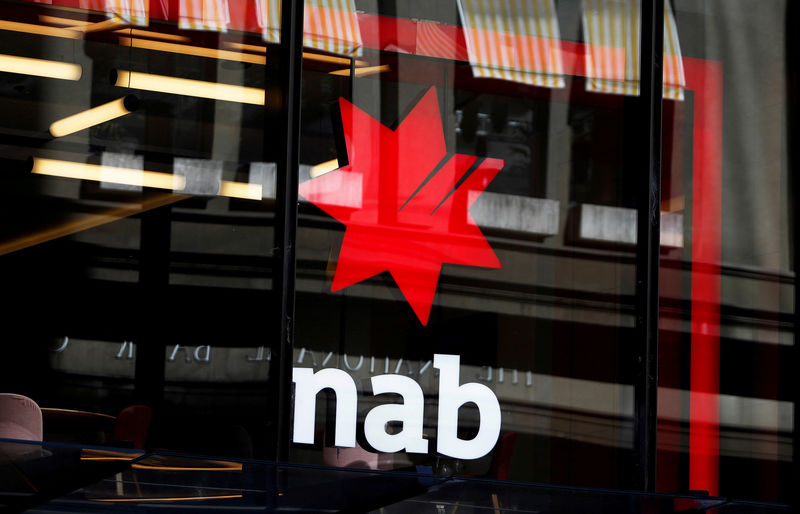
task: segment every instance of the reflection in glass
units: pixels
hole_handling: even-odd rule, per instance
[[[526,0],[507,2],[487,0],[459,0],[458,4],[473,76],[508,80],[541,87],[564,88],[564,66],[559,48],[560,30],[554,0]],[[429,25],[422,25],[430,31]]]
[[[588,77],[587,86],[588,91],[639,96],[641,17],[641,0],[584,0],[583,19],[583,28],[584,40],[589,44],[586,56],[586,65]],[[676,23],[669,0],[664,1],[664,52],[663,92],[664,98],[683,100],[683,89],[686,84]]]

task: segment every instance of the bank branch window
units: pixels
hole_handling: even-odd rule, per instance
[[[362,39],[349,72],[335,74],[305,68],[302,108],[295,365],[304,376],[334,367],[351,376],[357,397],[353,413],[341,410],[345,391],[320,394],[315,413],[315,438],[295,439],[290,456],[300,462],[388,469],[427,466],[436,472],[606,487],[633,487],[633,302],[637,248],[626,232],[635,231],[635,170],[627,141],[635,137],[635,86],[624,87],[591,63],[582,23],[599,23],[581,2],[524,2],[517,4],[466,2],[363,4],[359,20]],[[477,397],[460,396],[458,414],[446,413],[442,389],[449,376],[436,362],[444,358],[459,362],[458,382]],[[374,417],[391,409],[401,418],[384,423],[395,450],[375,436]],[[415,396],[380,390],[379,381],[401,376]],[[337,444],[342,415],[349,416],[351,445]],[[493,430],[492,449],[471,452]],[[486,392],[497,405],[484,405],[477,399]],[[455,437],[441,424],[452,415]]]
[[[6,302],[0,348],[0,392],[24,396],[41,410],[42,426],[31,438],[56,444],[209,457],[206,466],[244,476],[252,462],[281,459],[298,469],[396,471],[568,486],[729,496],[767,502],[788,503],[793,493],[795,324],[794,190],[790,129],[795,125],[791,22],[798,17],[786,1],[668,0],[656,15],[639,0],[309,0],[293,4],[274,0],[1,0],[0,5],[0,273]],[[135,470],[99,491],[117,501],[144,497]],[[190,469],[151,455],[137,468]],[[236,502],[249,491],[209,492]],[[643,397],[645,375],[658,395]],[[648,312],[647,290],[660,306]]]

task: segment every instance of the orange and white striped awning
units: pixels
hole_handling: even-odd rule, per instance
[[[304,46],[331,53],[348,56],[360,55],[362,43],[358,20],[353,0],[306,0],[304,10]],[[258,22],[262,30],[265,41],[272,43],[280,43],[280,27],[281,5],[280,0],[257,0],[257,7]]]
[[[560,50],[560,30],[553,0],[457,0],[465,37],[469,59],[474,76],[507,80],[538,86],[554,88],[564,87],[564,68]]]
[[[230,21],[230,12],[227,0],[180,0],[179,28],[183,29],[212,31],[221,32],[226,32]]]
[[[121,23],[139,26],[147,26],[149,22],[149,0],[80,0],[77,4],[78,8],[94,11],[105,12],[109,19],[116,20]],[[34,0],[38,3],[44,3],[51,4],[52,0]]]
[[[640,69],[641,0],[584,0],[583,19],[584,39],[590,47],[586,55],[587,91],[638,96],[640,91]],[[677,26],[669,1],[665,0],[664,29],[664,97],[669,99],[682,100],[686,83],[677,31]]]
[[[149,22],[149,0],[106,0],[105,5],[105,9],[110,17],[118,17],[127,24],[139,26],[147,26]]]
[[[437,57],[445,59],[456,60],[459,56],[459,46],[455,33],[456,27],[446,26],[436,22],[424,21],[417,21],[416,40],[416,54],[432,57]]]

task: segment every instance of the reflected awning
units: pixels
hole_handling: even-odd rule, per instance
[[[126,24],[140,26],[147,26],[149,22],[149,8],[150,0],[77,0],[77,8],[107,13],[109,19],[113,20],[117,20]],[[48,4],[53,4],[52,0],[32,0],[37,3]],[[60,5],[61,1],[56,3]]]
[[[475,77],[495,78],[538,86],[556,88],[564,87],[564,66],[559,48],[560,33],[555,6],[553,0],[459,0],[458,5],[464,32],[469,59]]]
[[[306,0],[304,14],[304,46],[331,53],[348,56],[360,55],[362,43],[354,0]],[[258,23],[262,30],[265,41],[272,43],[280,43],[280,27],[281,5],[280,0],[256,0]]]
[[[590,49],[586,52],[587,91],[638,96],[640,89],[640,49],[641,17],[640,0],[584,0],[583,19],[584,38]],[[676,24],[669,0],[665,0],[664,27],[664,98],[682,100],[686,84]]]
[[[131,25],[142,26],[147,26],[149,21],[149,0],[105,0],[105,11],[112,17],[116,16],[126,23]]]
[[[180,0],[179,28],[184,29],[226,32],[230,21],[230,12],[227,0]]]

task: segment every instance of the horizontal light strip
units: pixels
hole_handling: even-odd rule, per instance
[[[0,20],[0,30],[12,31],[39,35],[50,36],[73,39],[82,39],[82,34],[74,30],[40,25],[16,22],[5,20]]]
[[[120,45],[138,48],[189,55],[227,60],[245,62],[264,65],[267,61],[265,56],[194,46],[142,39],[123,37],[119,37]]]
[[[163,471],[242,471],[242,463],[224,461],[206,461],[217,465],[216,467],[200,466],[192,466],[188,467],[182,466],[168,466],[156,464],[152,465],[140,462],[131,465],[135,469],[143,469]]]
[[[41,22],[64,26],[72,27],[79,26],[84,26],[92,24],[92,22],[82,20],[78,20],[69,18],[64,18],[46,15],[39,15],[38,17]]]
[[[339,168],[338,159],[334,159],[317,164],[310,168],[309,172],[310,178],[315,178],[329,172]]]
[[[76,81],[80,79],[82,73],[82,69],[80,65],[69,63],[31,58],[6,55],[0,55],[0,72],[8,72],[59,79]]]
[[[121,70],[116,70],[115,86],[189,96],[259,105],[265,105],[265,93],[263,89],[234,85],[210,82]]]
[[[110,498],[106,499],[102,498],[86,498],[91,501],[106,502],[139,502],[143,503],[160,502],[185,501],[200,500],[229,499],[242,498],[243,494],[236,494],[234,495],[202,496],[188,497],[145,497],[123,498]]]
[[[110,102],[81,112],[62,119],[51,124],[50,129],[50,133],[55,137],[62,137],[131,113],[138,108],[138,99],[133,95],[129,95]]]
[[[178,191],[185,188],[186,180],[184,176],[172,174],[106,166],[42,158],[33,158],[32,173],[43,175],[86,180],[107,182]],[[262,185],[222,180],[220,184],[219,196],[255,200],[262,200]]]
[[[379,66],[366,67],[360,68],[356,68],[354,71],[354,75],[357,77],[370,75],[384,72],[390,70],[390,65],[381,65]],[[338,70],[328,73],[332,75],[345,76],[351,76],[351,69],[347,68],[347,69]]]
[[[88,33],[110,30],[123,26],[129,25],[128,23],[118,17],[114,17],[114,18],[91,24],[88,25],[76,26],[74,30],[76,30]]]
[[[225,41],[224,44],[227,47],[236,50],[249,51],[266,54],[266,47],[264,46],[256,45],[234,42]]]
[[[348,58],[332,56],[308,52],[303,52],[303,59],[313,60],[328,63],[350,66],[350,59]],[[262,53],[266,53],[266,47],[264,46],[233,42],[225,41],[224,45],[231,49]],[[358,60],[354,63],[358,66],[365,66],[369,63],[365,61]]]
[[[111,182],[121,184],[131,185],[170,190],[182,190],[187,183],[185,177],[166,173],[146,171],[126,168],[120,168],[67,161],[42,158],[34,158],[31,172],[35,174],[102,182]]]
[[[255,184],[238,182],[226,181],[222,180],[220,186],[219,195],[229,197],[256,200],[262,200],[262,188],[261,184]]]
[[[182,42],[189,42],[190,38],[186,36],[182,36],[174,34],[169,34],[145,30],[132,28],[130,29],[122,29],[114,31],[115,33],[129,36],[142,37]]]
[[[68,221],[50,228],[14,239],[0,244],[0,255],[8,254],[80,232],[110,223],[126,217],[144,212],[188,198],[188,195],[168,193],[162,193],[154,198],[148,198],[141,204],[111,209],[105,212],[94,214],[77,215]]]
[[[313,53],[307,52],[303,52],[303,58],[305,59],[312,60],[334,64],[337,64],[349,66],[351,61],[346,58],[332,56]],[[358,60],[354,62],[357,67],[364,66],[369,63],[362,61]]]
[[[351,61],[347,58],[326,55],[307,52],[303,52],[303,59],[313,60],[316,61],[349,66]],[[368,64],[366,61],[356,60],[354,64],[358,67],[365,66]]]

